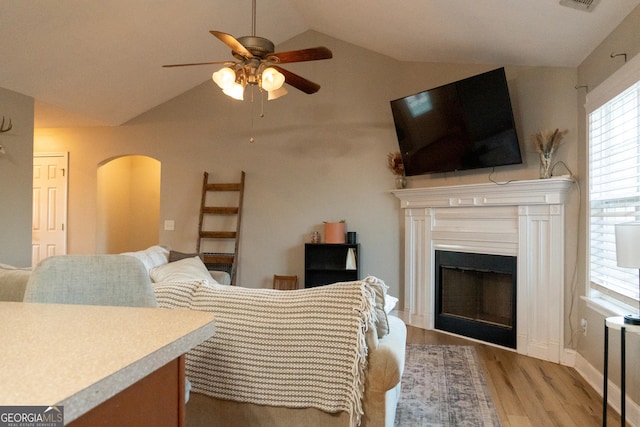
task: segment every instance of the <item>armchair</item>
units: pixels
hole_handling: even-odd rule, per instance
[[[35,267],[29,278],[26,287],[23,302],[30,302],[118,306],[157,307],[156,300],[148,273],[141,261],[133,257],[122,255],[60,255],[46,258]]]

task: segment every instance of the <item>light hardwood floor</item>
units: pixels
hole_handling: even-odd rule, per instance
[[[475,347],[483,366],[486,380],[503,427],[539,426],[584,427],[602,425],[602,397],[572,368],[521,355],[511,351],[475,342],[440,332],[408,326],[407,343],[457,345],[470,345]],[[607,415],[607,426],[620,426],[619,416],[609,407]]]

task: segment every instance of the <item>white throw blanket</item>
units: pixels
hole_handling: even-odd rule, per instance
[[[375,316],[373,292],[365,281],[339,283],[308,289],[284,291],[212,285],[203,282],[155,284],[155,293],[160,307],[208,311],[215,314],[216,330],[214,336],[188,353],[186,357],[186,374],[192,384],[192,390],[217,398],[257,404],[295,408],[313,407],[329,412],[347,411],[351,416],[352,425],[358,425],[362,414],[362,403],[367,359],[366,330],[372,325]]]

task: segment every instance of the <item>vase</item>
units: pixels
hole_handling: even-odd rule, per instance
[[[540,179],[546,179],[551,177],[552,167],[552,157],[550,153],[540,153]]]
[[[396,189],[402,189],[406,188],[407,182],[406,177],[404,176],[397,176],[395,180]]]
[[[332,223],[326,222],[324,225],[325,239],[325,243],[345,244],[345,222],[336,222]]]

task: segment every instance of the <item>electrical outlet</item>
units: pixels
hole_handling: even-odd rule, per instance
[[[582,320],[581,318],[581,329],[584,336],[587,336],[587,329],[588,325],[587,320],[583,318]]]

